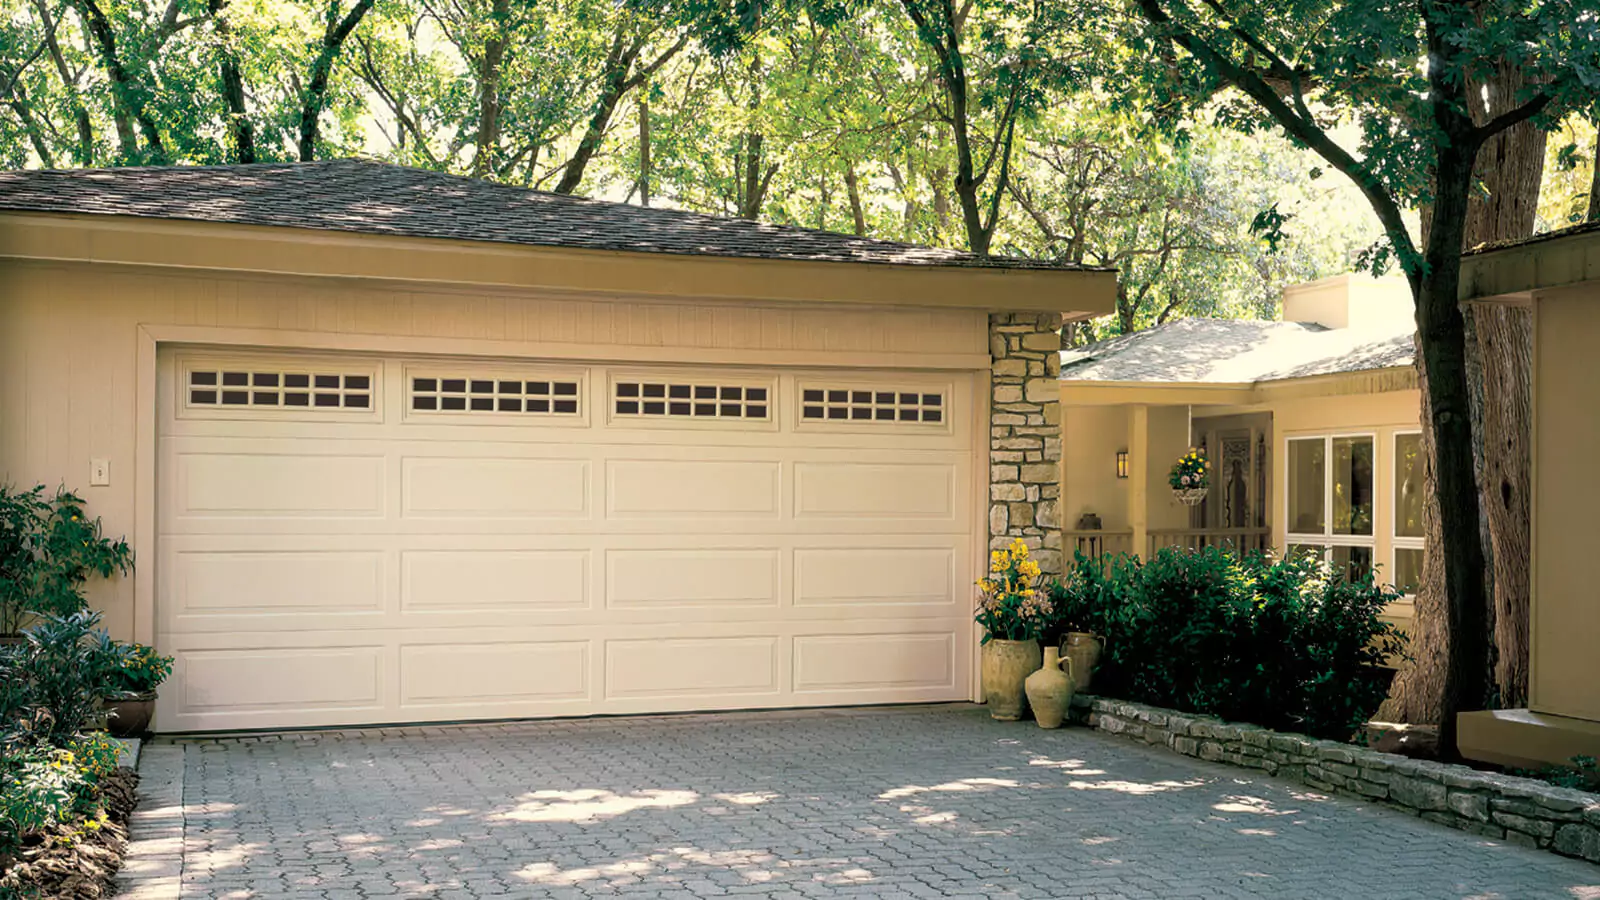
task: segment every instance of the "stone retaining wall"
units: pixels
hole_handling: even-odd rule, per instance
[[[1059,516],[1061,443],[1060,390],[1059,383],[1062,316],[1058,314],[1004,313],[990,315],[991,388],[990,433],[990,549],[1001,549],[1020,537],[1033,552],[1044,573],[1060,574],[1063,563]]]
[[[1231,724],[1212,717],[1183,714],[1151,706],[1079,694],[1073,701],[1071,721],[1200,759],[1260,770],[1325,793],[1378,801],[1423,818],[1472,833],[1600,863],[1600,796],[1535,780],[1480,771],[1468,767],[1414,759],[1342,743],[1277,732],[1249,724]]]

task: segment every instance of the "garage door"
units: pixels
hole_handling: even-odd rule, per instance
[[[973,378],[970,374],[566,365],[509,361],[247,354],[193,349],[160,355],[158,646],[178,659],[157,711],[161,730],[176,731],[966,699],[970,691],[973,644],[969,598],[978,541],[973,532]]]

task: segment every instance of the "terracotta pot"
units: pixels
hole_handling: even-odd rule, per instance
[[[1093,674],[1103,650],[1104,639],[1095,634],[1087,632],[1069,632],[1063,640],[1062,654],[1070,660],[1076,692],[1087,692],[1090,688]]]
[[[157,695],[154,691],[122,695],[112,698],[104,698],[102,702],[107,718],[106,730],[115,737],[124,738],[135,737],[143,734],[148,730],[154,711],[154,706]]]
[[[1058,647],[1045,647],[1042,667],[1028,676],[1025,683],[1027,699],[1033,711],[1036,722],[1041,728],[1052,729],[1060,727],[1064,720],[1074,693],[1073,660],[1060,658]],[[1065,673],[1061,671],[1062,664],[1068,668]]]
[[[1014,721],[1021,718],[1026,708],[1025,682],[1029,675],[1040,668],[1042,661],[1042,649],[1036,640],[1018,641],[992,639],[982,646],[981,665],[983,692],[992,717],[997,720]]]

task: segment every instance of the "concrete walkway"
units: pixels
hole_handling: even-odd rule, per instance
[[[1446,829],[1378,806],[1322,796],[1248,772],[1192,760],[1078,728],[1046,733],[1029,723],[994,723],[977,707],[945,706],[884,710],[710,715],[302,734],[148,744],[143,762],[147,801],[138,815],[124,896],[139,898],[613,897],[1128,898],[1476,898],[1598,900],[1600,867]]]

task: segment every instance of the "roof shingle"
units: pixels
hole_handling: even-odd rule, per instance
[[[1045,269],[1072,268],[1037,260],[993,257],[781,225],[573,197],[361,159],[198,167],[139,167],[75,170],[0,171],[0,210],[144,217],[598,250],[729,257],[928,266]]]

